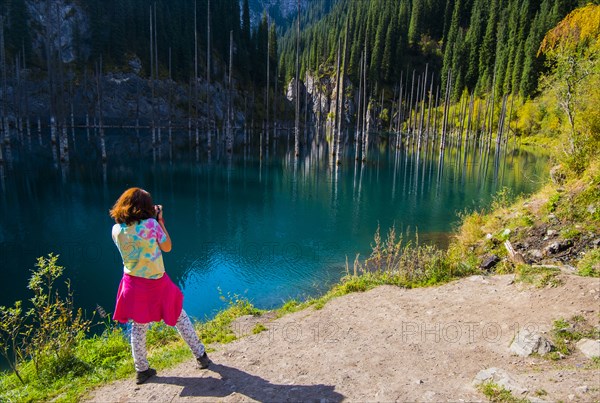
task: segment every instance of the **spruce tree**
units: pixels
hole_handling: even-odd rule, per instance
[[[499,0],[492,0],[481,47],[479,54],[479,69],[478,67],[479,77],[477,86],[479,94],[486,91],[491,90],[493,72],[496,52],[496,38],[499,10]]]
[[[446,37],[443,45],[444,49],[444,53],[442,69],[442,87],[445,87],[448,73],[454,63],[453,60],[455,59],[454,52],[456,48],[455,43],[457,39],[460,26],[460,13],[462,0],[457,0],[454,6],[451,22],[447,37]],[[454,75],[457,72],[453,72]]]
[[[408,40],[410,45],[414,46],[419,43],[422,32],[423,19],[425,18],[424,13],[424,7],[423,0],[413,0],[412,7],[412,11],[410,17],[410,21],[408,33]]]
[[[399,33],[397,25],[397,20],[393,17],[388,27],[385,42],[385,46],[383,55],[382,66],[382,73],[384,81],[391,81],[396,71],[395,66],[399,65],[396,59],[397,39],[399,37]]]
[[[466,36],[466,50],[468,53],[467,64],[465,79],[465,84],[471,92],[476,85],[479,74],[479,57],[484,34],[484,27],[483,23],[485,19],[485,8],[487,5],[487,1],[483,0],[475,0],[473,7],[470,24]]]

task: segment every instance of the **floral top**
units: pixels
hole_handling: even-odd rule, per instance
[[[128,226],[125,224],[115,224],[112,229],[112,237],[122,257],[124,266],[124,272],[132,276],[141,277],[151,279],[157,279],[162,277],[165,271],[162,255],[159,245],[167,240],[167,236],[157,221],[153,217]]]

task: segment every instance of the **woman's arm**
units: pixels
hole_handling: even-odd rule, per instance
[[[159,206],[159,211],[157,216],[157,220],[162,229],[166,236],[166,240],[165,241],[161,243],[159,241],[159,246],[162,252],[170,252],[172,248],[172,244],[171,239],[165,225],[163,215],[163,210],[162,206]]]

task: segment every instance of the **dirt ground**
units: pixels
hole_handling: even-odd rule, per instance
[[[516,331],[524,328],[548,333],[554,320],[581,315],[592,325],[600,326],[600,278],[585,278],[563,274],[564,286],[540,289],[514,282],[512,276],[472,276],[440,287],[408,290],[390,286],[382,286],[367,292],[352,294],[332,300],[320,310],[309,309],[276,319],[246,317],[237,322],[236,331],[248,334],[257,322],[263,323],[267,330],[219,347],[210,356],[214,362],[208,370],[198,370],[192,361],[160,373],[145,384],[136,386],[133,378],[113,383],[90,393],[90,401],[106,402],[255,401],[315,401],[324,402],[355,401],[486,401],[485,396],[474,387],[472,381],[479,371],[492,367],[504,369],[526,392],[516,397],[539,401],[600,401],[600,370],[590,368],[590,361],[577,351],[559,362],[536,356],[524,358],[512,355],[508,349]]]

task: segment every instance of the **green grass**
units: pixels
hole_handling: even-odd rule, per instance
[[[563,318],[558,319],[553,322],[553,327],[550,333],[551,340],[555,350],[548,354],[548,358],[552,360],[558,360],[570,355],[574,351],[576,343],[583,338],[600,339],[600,330],[588,324],[582,316],[576,315],[567,320]]]
[[[47,363],[48,370],[37,373],[33,367],[33,363],[29,361],[19,367],[20,372],[26,383],[24,386],[12,372],[0,373],[0,402],[32,402],[52,400],[59,402],[77,402],[91,389],[118,379],[131,377],[135,373],[128,340],[121,327],[109,322],[103,334],[81,339],[75,347],[72,355],[59,361],[51,361]],[[192,354],[174,328],[158,323],[150,327],[147,336],[149,360],[152,366],[158,369],[168,368],[192,358]],[[221,312],[213,319],[204,323],[195,323],[197,332],[204,343],[226,343],[236,339],[230,326],[234,319],[247,314],[258,315],[262,312],[252,306],[251,302],[237,297],[230,301],[229,307]]]
[[[268,330],[262,323],[258,323],[253,327],[252,332],[254,334],[258,334],[264,331]]]
[[[479,386],[479,390],[487,397],[490,402],[497,403],[525,403],[529,400],[518,398],[513,396],[511,392],[503,387],[493,382],[485,382]]]
[[[579,275],[583,276],[594,277],[600,277],[600,249],[594,249],[587,252],[584,256],[579,262],[577,267]]]
[[[516,271],[516,280],[524,283],[533,285],[539,288],[548,287],[546,286],[555,287],[562,285],[563,281],[559,278],[560,270],[555,268],[547,267],[533,267],[525,264],[517,266]]]

